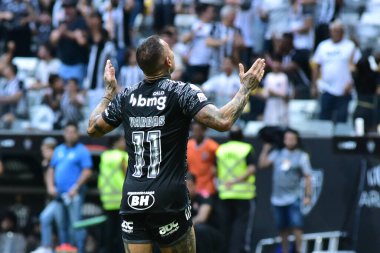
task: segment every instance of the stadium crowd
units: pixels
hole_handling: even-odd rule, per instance
[[[238,61],[247,66],[257,57],[265,57],[269,73],[263,81],[262,88],[251,97],[251,102],[242,117],[242,124],[251,121],[264,121],[265,125],[289,126],[289,103],[295,99],[307,99],[318,102],[317,108],[310,117],[337,122],[352,122],[352,116],[364,118],[368,130],[375,130],[379,119],[377,114],[378,44],[369,42],[379,34],[378,26],[373,19],[379,9],[377,0],[361,1],[326,0],[322,1],[308,0],[279,0],[211,1],[150,1],[132,0],[94,1],[63,0],[59,1],[13,1],[1,0],[0,5],[0,71],[1,75],[0,112],[2,129],[46,130],[61,129],[69,121],[82,122],[82,127],[102,94],[105,60],[110,58],[116,67],[120,90],[143,79],[143,75],[136,62],[134,49],[144,37],[157,32],[175,51],[176,69],[172,78],[198,84],[217,106],[229,100],[239,87],[239,81],[236,69]],[[354,111],[348,104],[356,105]],[[368,27],[373,29],[365,33]]]
[[[120,90],[141,81],[144,77],[136,62],[135,49],[141,40],[151,34],[156,33],[171,46],[175,54],[176,68],[172,75],[172,79],[190,82],[199,86],[217,106],[224,105],[239,90],[240,82],[237,70],[237,63],[241,62],[247,67],[258,57],[265,57],[268,70],[260,89],[251,95],[250,102],[238,123],[243,128],[249,121],[263,121],[266,126],[290,126],[289,102],[295,99],[317,101],[319,110],[312,118],[352,124],[354,118],[364,118],[366,131],[376,131],[380,118],[380,111],[378,106],[380,62],[380,41],[372,42],[380,32],[380,25],[375,17],[380,13],[380,2],[375,0],[364,1],[336,0],[202,0],[196,1],[150,0],[0,0],[0,129],[22,131],[39,131],[62,130],[71,122],[76,122],[83,134],[90,113],[103,95],[103,75],[106,59],[110,59],[116,67]],[[193,125],[192,133],[194,138],[189,143],[189,169],[191,173],[188,185],[193,203],[193,221],[213,245],[202,246],[216,249],[227,235],[217,233],[218,221],[211,219],[211,212],[234,213],[230,209],[228,201],[219,203],[214,182],[214,171],[224,168],[213,168],[218,158],[218,143],[206,138],[203,126]],[[22,219],[29,211],[27,207],[15,205],[2,216],[0,241],[14,231],[18,242],[17,246],[28,252],[40,246],[38,220],[29,227]],[[255,169],[250,167],[253,162],[247,158],[247,167],[235,178],[218,178],[228,182],[226,188],[250,177]],[[238,230],[241,224],[249,225],[254,213],[244,213],[246,219],[234,221],[234,229]],[[251,252],[249,240],[241,236],[230,240],[243,246],[246,252]],[[250,200],[256,196],[254,192],[241,202],[253,209]],[[0,253],[10,252],[11,246],[1,244]],[[205,142],[203,153],[197,153],[197,145]],[[311,165],[303,160],[305,177]],[[91,252],[91,244],[88,238],[86,251]],[[355,109],[350,113],[350,104],[355,100]],[[199,166],[207,166],[205,174]],[[0,162],[0,176],[4,169]],[[275,154],[270,159],[275,163]],[[245,169],[251,171],[244,176]],[[221,228],[224,232],[232,228]],[[371,32],[365,33],[367,27]],[[205,151],[207,158],[202,157]]]

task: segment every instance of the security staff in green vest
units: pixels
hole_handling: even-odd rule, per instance
[[[121,237],[120,220],[119,211],[122,194],[122,188],[127,169],[128,159],[128,155],[125,149],[126,145],[123,136],[118,136],[115,140],[111,149],[103,152],[100,157],[98,185],[100,196],[104,211],[107,216],[105,236],[104,238],[105,250],[104,252],[124,252],[124,249]]]
[[[225,237],[227,253],[232,253],[251,252],[251,245],[253,222],[255,207],[255,166],[253,160],[253,146],[243,141],[243,137],[242,130],[237,126],[233,126],[229,133],[229,141],[219,146],[216,153],[217,159],[218,192],[220,201],[220,222],[221,230]]]

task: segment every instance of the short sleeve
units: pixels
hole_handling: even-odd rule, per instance
[[[49,166],[54,169],[56,167],[57,163],[57,158],[58,148],[55,148],[53,152],[53,153]]]
[[[313,57],[313,61],[318,64],[322,64],[323,59],[322,58],[322,54],[323,48],[322,50],[323,43],[321,44],[319,44],[317,48]]]
[[[211,104],[206,96],[200,88],[193,84],[185,83],[179,93],[178,103],[184,114],[189,117],[192,118],[205,106],[208,104]]]
[[[273,163],[279,155],[279,151],[277,150],[273,150],[273,151],[269,153],[268,160]]]
[[[81,169],[91,169],[93,165],[92,158],[90,153],[87,148],[83,147],[80,163],[81,163]]]
[[[112,126],[117,127],[121,124],[122,120],[122,103],[123,93],[118,93],[111,101],[108,105],[106,109],[102,114],[102,117],[104,121],[108,124]]]
[[[303,153],[301,156],[300,163],[300,165],[302,169],[303,175],[311,175],[312,170],[310,162],[309,155],[307,153]]]

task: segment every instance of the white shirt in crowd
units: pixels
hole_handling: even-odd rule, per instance
[[[214,23],[205,23],[199,20],[192,25],[191,29],[194,33],[194,37],[192,41],[190,46],[189,59],[188,61],[190,66],[205,65],[210,65],[210,60],[212,56],[213,50],[212,48],[206,45],[206,39],[211,36],[212,29],[214,29]]]
[[[202,85],[203,91],[208,95],[209,99],[213,100],[215,105],[218,107],[224,106],[227,103],[233,98],[238,91],[240,87],[240,79],[238,74],[235,72],[228,76],[224,73],[218,74],[212,77]]]
[[[297,49],[306,49],[310,50],[313,49],[314,43],[314,31],[311,27],[307,33],[292,32],[294,37],[293,39],[294,47]],[[290,18],[290,28],[293,32],[294,31],[304,26],[305,20],[312,17],[310,16],[304,15],[302,12],[302,8],[298,8],[297,12],[291,11],[289,16]]]
[[[267,74],[264,80],[264,89],[263,94],[266,99],[266,103],[264,111],[264,116],[263,120],[266,126],[288,126],[288,104],[286,99],[281,97],[271,96],[270,91],[271,91],[282,96],[288,96],[292,93],[290,85],[286,74],[282,73],[274,73],[272,72]]]
[[[55,58],[50,61],[43,60],[39,60],[36,67],[35,76],[36,80],[40,81],[42,84],[46,85],[48,84],[49,76],[52,74],[57,74],[60,67],[61,63],[59,59],[58,59]]]
[[[264,0],[261,5],[261,9],[268,14],[268,23],[265,35],[265,39],[269,40],[273,38],[273,36],[277,36],[289,31],[289,15],[290,5],[288,0]]]
[[[352,81],[352,77],[349,66],[354,53],[355,47],[354,43],[350,40],[344,39],[337,43],[334,43],[330,38],[320,43],[317,48],[313,58],[314,62],[320,65],[321,69],[321,77],[318,83],[318,87],[321,92],[327,92],[331,94],[336,96],[340,96],[344,95],[344,90],[348,83]]]

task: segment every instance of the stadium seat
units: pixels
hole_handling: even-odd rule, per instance
[[[31,107],[29,113],[34,116],[32,117],[31,118],[30,127],[33,129],[45,131],[49,131],[53,129],[54,120],[55,116],[53,110],[52,112],[51,108],[45,105],[36,105]]]
[[[302,136],[312,136],[325,137],[329,137],[333,136],[334,131],[334,126],[332,122],[333,121],[327,120],[304,120],[306,121],[290,122],[290,127],[295,129],[299,131]]]
[[[249,121],[246,125],[243,132],[244,134],[244,136],[257,136],[257,135],[261,128],[263,128],[265,126],[263,121]]]
[[[18,70],[18,76],[22,79],[33,76],[38,62],[38,58],[34,57],[15,57],[12,62],[17,66]]]

